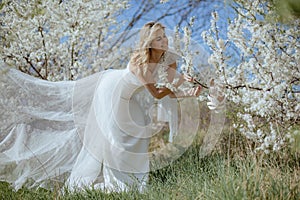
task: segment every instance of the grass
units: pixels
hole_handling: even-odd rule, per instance
[[[17,191],[13,190],[8,183],[0,182],[0,200],[16,199],[25,200],[48,199],[62,200],[101,199],[110,199],[114,200],[121,199],[156,199],[174,199],[187,200],[191,199],[216,200],[242,200],[263,199],[296,200],[300,199],[300,139],[299,133],[291,149],[268,155],[251,154],[252,144],[239,134],[229,125],[224,132],[217,149],[212,155],[202,158],[199,157],[199,153],[201,138],[199,137],[199,141],[195,141],[181,157],[170,165],[159,170],[150,173],[150,178],[147,190],[143,193],[133,190],[129,192],[119,193],[104,193],[99,190],[89,190],[78,192],[72,192],[65,191],[64,196],[58,190],[32,189],[23,188]],[[154,145],[161,144],[155,140]],[[160,139],[165,140],[162,134]],[[298,126],[294,130],[300,130]],[[209,124],[204,121],[203,125]],[[201,127],[204,129],[208,127]]]
[[[67,191],[62,196],[57,190],[51,191],[40,189],[35,190],[24,188],[18,191],[13,191],[8,183],[0,182],[0,199],[20,199],[24,200],[41,199],[114,199],[177,199],[183,200],[188,199],[220,199],[224,200],[245,199],[280,199],[284,200],[291,199],[300,199],[300,164],[298,154],[291,153],[285,157],[276,154],[265,156],[251,155],[241,156],[226,152],[224,149],[204,158],[198,158],[199,146],[195,143],[179,159],[175,161],[169,166],[151,173],[148,188],[144,193],[140,193],[134,190],[130,192],[118,193],[103,193],[98,190],[89,190],[71,193]],[[229,148],[238,148],[232,146]]]

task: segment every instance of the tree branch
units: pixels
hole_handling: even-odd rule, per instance
[[[35,68],[31,62],[28,57],[23,56],[23,57],[33,70],[37,73],[40,78],[46,80],[46,78],[41,75],[39,71]]]

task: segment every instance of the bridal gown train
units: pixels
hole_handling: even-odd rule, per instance
[[[151,135],[151,118],[149,114],[153,99],[144,97],[150,95],[132,72],[128,68],[119,70],[106,70],[76,81],[69,81],[53,82],[37,79],[13,69],[7,69],[2,64],[0,78],[0,120],[0,180],[10,182],[16,190],[23,186],[28,187],[43,187],[50,188],[56,185],[52,183],[62,183],[70,189],[89,187],[97,187],[111,191],[125,191],[135,186],[140,191],[144,189],[148,178],[149,166],[149,159],[148,148]],[[175,111],[171,115],[174,132],[176,131],[177,117],[177,101],[168,98],[168,106]]]

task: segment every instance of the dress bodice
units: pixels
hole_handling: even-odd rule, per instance
[[[125,68],[127,69],[124,69],[122,77],[119,80],[118,86],[117,89],[121,92],[120,97],[123,99],[125,99],[130,100],[133,95],[133,94],[139,90],[142,90],[144,87],[140,81],[138,79],[129,69],[129,67]]]

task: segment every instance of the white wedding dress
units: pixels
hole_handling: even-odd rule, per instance
[[[148,177],[150,162],[148,147],[153,131],[151,113],[153,109],[153,99],[136,77],[128,68],[119,70],[106,70],[76,81],[51,82],[38,79],[25,74],[17,70],[5,68],[1,63],[0,86],[1,91],[0,98],[0,180],[10,182],[16,190],[23,186],[28,187],[39,187],[52,188],[61,183],[71,189],[90,187],[100,188],[110,191],[126,191],[133,187],[141,191],[145,188]],[[186,127],[191,127],[192,122],[198,123],[198,112],[193,112],[181,122],[186,121],[186,126],[177,127],[178,123],[177,112],[177,99],[166,98],[161,104],[166,112],[161,118],[162,121],[168,121],[171,126],[172,136],[177,134],[179,128],[186,131]],[[190,135],[183,137],[192,140],[193,134],[186,133]],[[171,64],[170,59],[166,59],[165,64]],[[191,133],[196,133],[197,129],[194,129]]]

